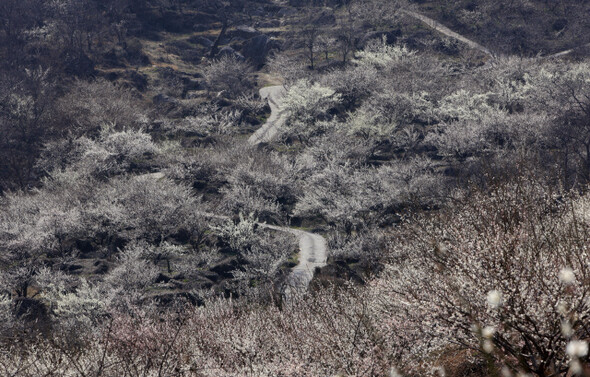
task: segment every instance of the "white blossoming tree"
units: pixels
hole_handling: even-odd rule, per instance
[[[571,340],[584,339],[589,335],[585,324],[590,313],[590,307],[587,299],[590,289],[583,281],[588,278],[588,231],[590,224],[571,210],[587,205],[588,198],[578,199],[569,208],[558,205],[555,195],[540,188],[539,182],[522,181],[493,189],[492,194],[477,194],[461,209],[453,209],[431,217],[422,217],[404,232],[393,246],[392,261],[385,276],[375,283],[382,295],[382,306],[396,321],[405,322],[405,332],[415,335],[416,355],[458,343],[468,349],[481,350],[513,371],[522,371],[540,376],[565,373],[569,368],[566,346]],[[567,351],[583,357],[582,351]]]
[[[333,90],[318,83],[313,83],[308,80],[300,80],[290,87],[282,102],[280,111],[287,113],[285,123],[280,131],[283,138],[290,137],[296,138],[303,143],[307,143],[312,137],[322,133],[326,124],[320,120],[328,120],[329,118],[327,111],[331,108],[337,105],[340,101],[340,96]]]

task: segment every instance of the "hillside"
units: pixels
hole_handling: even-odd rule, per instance
[[[1,0],[0,9],[0,371],[7,376],[507,376],[588,376],[589,258],[588,184],[590,180],[590,62],[587,55],[590,3],[585,1],[503,0],[499,1],[257,0]]]

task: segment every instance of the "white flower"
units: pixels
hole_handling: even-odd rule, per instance
[[[435,376],[437,375],[440,377],[446,377],[446,372],[444,368],[445,367],[439,366],[434,366],[431,371],[431,375]]]
[[[571,284],[575,281],[575,276],[573,270],[570,268],[566,267],[566,268],[561,269],[559,273],[559,278],[561,282],[567,285],[567,284]]]
[[[581,341],[577,340],[575,341],[571,341],[567,344],[566,348],[566,352],[570,357],[575,358],[583,357],[587,355],[588,353],[588,345],[585,341]]]
[[[573,334],[573,330],[569,322],[570,321],[563,321],[561,324],[561,331],[563,336],[569,338]]]
[[[402,377],[401,373],[400,373],[396,367],[392,367],[390,370],[389,376],[392,377]]]
[[[494,309],[498,308],[502,305],[503,299],[502,294],[500,291],[496,290],[492,290],[488,292],[487,297],[487,301],[489,306]]]
[[[578,361],[580,360],[575,359],[570,363],[570,367],[569,369],[571,373],[571,375],[577,375],[581,374],[582,370],[582,367],[580,362]]]
[[[484,352],[488,353],[492,353],[494,349],[493,343],[491,341],[487,340],[485,340],[482,347]]]
[[[563,315],[567,315],[569,310],[568,306],[565,302],[561,301],[560,301],[557,306],[557,309],[559,313]]]
[[[512,373],[510,369],[508,367],[504,366],[503,366],[501,370],[501,373],[502,377],[512,377]]]
[[[490,326],[486,326],[482,331],[482,337],[488,339],[492,338],[494,336],[495,332],[496,331],[494,327]]]

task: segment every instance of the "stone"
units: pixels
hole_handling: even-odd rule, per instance
[[[173,103],[175,102],[175,99],[168,96],[164,94],[160,93],[153,97],[153,103],[157,105]]]
[[[196,36],[198,37],[190,38],[189,41],[193,43],[198,44],[204,47],[209,48],[213,46],[214,42],[209,39],[202,36]]]
[[[247,39],[252,38],[260,34],[261,33],[254,28],[250,26],[245,25],[241,25],[236,27],[234,33],[233,31],[233,35],[239,38]]]
[[[259,68],[263,66],[270,51],[274,49],[278,49],[280,47],[278,41],[275,40],[266,35],[262,34],[253,38],[246,43],[242,51],[245,58],[251,61],[253,65],[257,68]]]

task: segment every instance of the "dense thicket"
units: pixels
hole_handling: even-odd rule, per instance
[[[587,367],[588,275],[588,186],[590,179],[590,66],[582,51],[549,59],[535,55],[583,45],[579,31],[585,28],[587,3],[570,1],[426,2],[356,0],[335,2],[197,1],[5,1],[0,4],[0,283],[0,370],[7,375],[310,376],[339,374],[361,376],[446,374],[563,376],[583,373]],[[265,223],[322,233],[331,251],[327,266],[317,271],[307,294],[287,298],[283,283],[297,261],[297,240],[287,228],[267,229]],[[488,56],[425,26],[409,12],[423,12],[484,44],[498,56]],[[269,105],[257,94],[260,86],[281,84],[280,96],[271,96],[274,130],[264,144],[247,138],[269,118]]]

